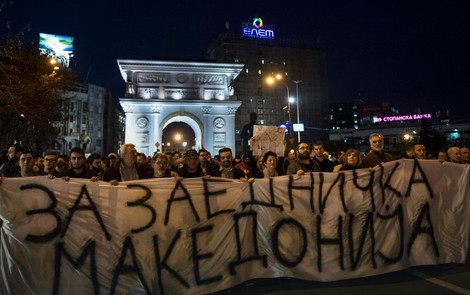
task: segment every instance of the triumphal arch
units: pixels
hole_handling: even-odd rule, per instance
[[[126,84],[126,98],[120,98],[120,103],[126,115],[126,124],[125,139],[126,143],[134,143],[139,151],[151,156],[162,141],[162,133],[166,126],[175,122],[182,122],[187,124],[193,129],[195,136],[195,149],[203,147],[215,154],[221,147],[230,147],[235,152],[235,113],[241,104],[233,95],[233,81],[243,68],[243,64],[237,64],[191,61],[141,60],[129,60],[119,59],[117,62],[122,76]]]

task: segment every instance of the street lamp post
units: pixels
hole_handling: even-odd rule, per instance
[[[289,128],[288,132],[289,134],[289,138],[293,137],[292,136],[292,127],[291,110],[291,104],[293,101],[289,94],[290,94],[289,88],[287,84],[284,84],[284,87],[285,85],[287,91],[288,109],[288,122]]]
[[[288,117],[288,128],[289,138],[292,138],[292,132],[293,126],[292,128],[291,111],[291,103],[295,102],[294,101],[294,99],[290,97],[290,91],[288,85],[285,83],[282,84],[286,87],[287,93],[288,107],[287,105]],[[274,83],[274,79],[271,77],[270,76],[267,80],[268,84],[272,84]],[[283,79],[282,78],[282,76],[280,75],[276,75],[276,79],[279,80]]]
[[[296,99],[297,117],[297,124],[300,124],[299,107],[300,102],[299,97],[298,88],[298,84],[302,82],[301,80],[295,80],[292,82],[296,84]],[[297,132],[298,138],[298,143],[300,143],[300,131]]]

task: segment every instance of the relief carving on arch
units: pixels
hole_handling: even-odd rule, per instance
[[[206,115],[211,113],[212,111],[212,107],[207,106],[203,106],[202,108],[201,106],[202,112],[205,116]]]
[[[133,113],[134,109],[135,109],[135,105],[129,105],[127,104],[122,106],[125,113]]]

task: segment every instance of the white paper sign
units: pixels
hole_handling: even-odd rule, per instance
[[[260,125],[254,125],[253,134],[253,139],[250,146],[254,156],[260,156],[264,155],[268,151],[272,151],[276,153],[280,157],[284,156],[285,150],[285,127],[270,126]]]

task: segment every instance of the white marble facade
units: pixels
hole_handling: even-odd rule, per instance
[[[194,62],[143,60],[117,60],[123,78],[126,83],[126,98],[120,98],[120,102],[126,114],[126,128],[125,139],[126,143],[134,143],[139,151],[151,156],[157,149],[155,143],[161,143],[163,129],[168,125],[174,122],[183,122],[189,125],[194,131],[196,138],[196,149],[204,147],[214,154],[222,147],[230,147],[235,153],[235,114],[242,102],[235,100],[231,86],[243,67],[243,64],[235,64],[204,62]]]

